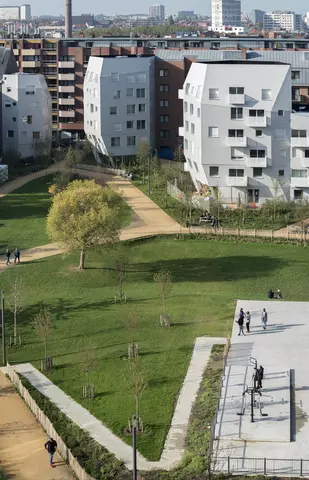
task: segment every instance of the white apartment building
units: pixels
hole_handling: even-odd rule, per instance
[[[263,26],[264,30],[283,30],[291,32],[299,32],[303,30],[303,22],[302,15],[294,12],[288,11],[276,11],[272,12],[268,12],[264,13],[263,22]]]
[[[88,139],[94,146],[99,159],[107,161],[107,156],[110,164],[114,166],[131,161],[136,154],[141,142],[146,142],[153,147],[154,137],[154,127],[153,129],[155,103],[154,94],[154,57],[137,56],[131,57],[100,58],[96,57],[90,57],[84,84],[84,128]]]
[[[11,6],[1,5],[0,8],[0,20],[20,20],[20,7],[18,6]]]
[[[241,0],[212,0],[212,29],[215,31],[220,31],[221,26],[241,26]]]
[[[25,158],[45,153],[50,150],[52,137],[52,104],[51,97],[44,76],[24,73],[17,73],[9,75],[4,75],[2,83],[2,139],[3,151],[13,150],[19,152],[21,158]]]
[[[31,5],[27,4],[25,4],[20,6],[20,20],[25,21],[30,21],[31,17]]]
[[[186,166],[198,190],[204,191],[218,187],[225,203],[249,202],[262,203],[275,195],[277,185],[280,185],[280,192],[286,199],[290,199],[291,157],[290,139],[291,135],[291,74],[289,65],[272,62],[262,62],[225,61],[209,63],[193,63],[186,78],[184,90],[179,92],[184,101],[184,125],[179,134],[184,136],[184,151],[186,159]],[[299,133],[301,144],[304,133]],[[309,121],[307,131],[309,135]]]
[[[149,17],[155,18],[161,21],[164,21],[165,19],[165,6],[161,4],[154,4],[149,6]]]

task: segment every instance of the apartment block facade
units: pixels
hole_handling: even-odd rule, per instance
[[[155,60],[153,56],[145,57],[137,57],[131,58],[102,58],[90,57],[84,85],[85,132],[101,160],[108,156],[108,162],[115,167],[124,163],[129,163],[135,156],[142,141],[154,147],[154,115],[155,107],[154,84],[154,66]]]
[[[288,11],[275,11],[273,12],[268,12],[264,13],[263,20],[263,26],[264,30],[271,30],[269,31],[278,30],[284,30],[290,32],[301,32],[303,29],[303,24],[302,15],[294,12]]]
[[[215,31],[219,30],[222,26],[241,26],[241,0],[212,0],[212,6],[211,4],[212,12],[211,11],[212,19],[212,27]]]
[[[309,114],[291,113],[291,84],[290,65],[268,62],[255,62],[231,61],[227,62],[197,63],[192,64],[184,85],[179,94],[184,103],[184,124],[180,132],[184,138],[184,151],[186,159],[186,168],[199,191],[219,189],[225,203],[253,202],[258,204],[278,195],[288,199],[309,198]]]

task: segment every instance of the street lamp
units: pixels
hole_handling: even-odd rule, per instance
[[[3,364],[5,367],[7,363],[6,358],[6,348],[5,329],[4,308],[4,290],[2,290],[1,293],[1,307],[2,325],[2,342],[3,360]]]
[[[132,418],[132,433],[133,453],[133,480],[137,480],[137,452],[136,443],[137,423],[137,419],[135,415]]]

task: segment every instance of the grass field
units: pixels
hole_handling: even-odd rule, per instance
[[[14,268],[20,272],[28,289],[27,306],[20,318],[20,322],[24,345],[19,349],[9,350],[9,361],[29,361],[38,366],[43,354],[43,347],[37,340],[31,322],[43,301],[52,308],[55,327],[50,343],[49,352],[55,359],[56,367],[49,377],[73,397],[80,401],[119,435],[130,441],[123,433],[128,420],[134,411],[134,403],[130,393],[126,355],[129,334],[124,325],[124,319],[129,311],[140,319],[137,338],[140,348],[142,366],[148,379],[148,386],[141,401],[141,415],[147,428],[147,433],[138,439],[138,449],[151,461],[159,458],[170,422],[174,405],[191,357],[194,339],[201,335],[225,336],[231,331],[234,306],[237,298],[266,300],[268,288],[281,288],[285,299],[306,301],[309,297],[307,284],[309,260],[307,248],[301,246],[240,243],[214,240],[177,240],[172,238],[151,240],[127,244],[121,247],[130,260],[125,289],[129,301],[126,305],[114,304],[113,299],[118,290],[114,267],[118,251],[90,253],[87,260],[87,269],[83,272],[76,271],[74,267],[78,264],[78,255],[60,256],[10,268],[1,275],[1,287],[7,290],[7,283]],[[81,371],[81,348],[85,335],[92,340],[98,359],[98,366],[91,376],[97,395],[93,401],[81,401],[81,387],[84,382]],[[174,280],[174,287],[168,300],[168,310],[171,315],[173,325],[171,329],[163,329],[158,326],[161,303],[153,284],[153,274],[162,269],[170,270]],[[12,320],[7,311],[8,328],[12,330]]]

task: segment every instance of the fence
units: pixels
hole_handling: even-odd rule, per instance
[[[233,457],[227,456],[229,457],[214,457],[212,463],[214,472],[223,472],[232,475],[253,475],[276,476],[280,475],[285,476],[309,477],[309,460],[301,459],[280,459],[258,458],[251,458]]]
[[[23,385],[18,375],[12,366],[8,364],[8,373],[11,380],[37,419],[49,436],[55,439],[57,443],[57,449],[62,457],[71,468],[74,472],[79,480],[95,480],[91,476],[87,474],[85,470],[81,467],[79,463],[65,444],[60,436],[58,435],[51,422],[48,418],[38,406],[28,391]]]

